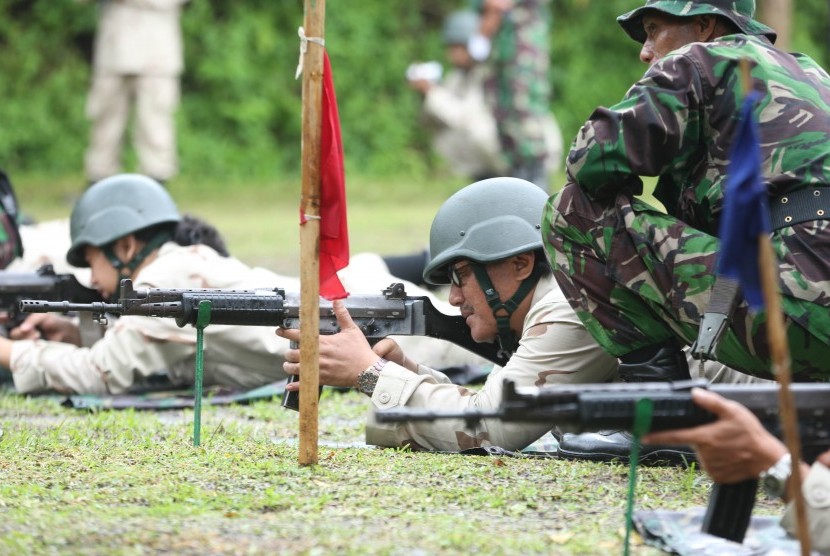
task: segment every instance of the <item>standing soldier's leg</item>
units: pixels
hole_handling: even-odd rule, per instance
[[[94,76],[91,89],[86,104],[86,114],[91,123],[90,142],[85,155],[85,172],[89,181],[94,182],[109,176],[117,174],[121,171],[121,159],[123,139],[129,115],[129,104],[130,94],[127,77],[106,74],[105,76]]]
[[[167,77],[138,77],[135,137],[135,147],[138,155],[140,172],[163,183],[177,174],[178,170],[175,121],[175,112],[179,103],[180,94],[178,77],[173,76]]]
[[[554,262],[554,274],[577,314],[600,345],[625,363],[627,357],[648,351],[655,346],[675,344],[691,345],[697,337],[700,319],[708,304],[715,273],[719,241],[638,200],[623,194],[603,205],[587,198],[576,185],[568,185],[550,201],[544,217],[543,236],[550,256]],[[745,303],[739,303],[717,350],[717,360],[732,368],[764,378],[772,379],[764,313],[750,314]],[[787,331],[793,362],[793,374],[795,380],[829,380],[830,362],[822,355],[829,347],[788,318]]]

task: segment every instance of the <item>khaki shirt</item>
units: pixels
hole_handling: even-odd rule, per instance
[[[93,66],[95,74],[122,75],[134,75],[177,76],[183,71],[183,50],[180,17],[181,6],[189,0],[109,0],[100,3],[100,17],[96,34],[93,58]]]
[[[809,531],[812,550],[816,550],[823,554],[830,554],[830,469],[816,461],[803,482],[802,487],[809,524]],[[794,503],[789,503],[781,522],[783,527],[793,536],[797,536]]]
[[[519,346],[505,367],[493,370],[480,392],[450,383],[442,374],[421,365],[417,374],[391,362],[385,365],[372,396],[372,406],[379,410],[400,407],[456,412],[470,409],[493,410],[500,404],[502,396],[502,381],[509,378],[519,387],[562,384],[607,382],[616,379],[617,359],[605,353],[584,328],[553,279],[540,280],[533,294],[532,305],[525,319]],[[382,446],[402,446],[408,444],[414,448],[449,451],[456,451],[481,446],[494,445],[510,450],[521,449],[537,439],[551,428],[551,423],[510,423],[499,420],[482,420],[470,431],[462,420],[443,419],[427,422],[380,424],[369,418],[366,433],[366,443]]]
[[[105,336],[90,347],[79,347],[64,343],[40,340],[14,342],[11,354],[11,370],[16,389],[20,394],[45,390],[103,395],[124,393],[141,377],[166,372],[175,384],[193,384],[196,348],[196,328],[189,325],[179,329],[174,319],[123,315],[106,330]],[[299,291],[299,281],[259,268],[251,268],[234,258],[224,258],[205,245],[183,247],[169,241],[161,247],[156,258],[140,271],[134,281],[135,288],[236,288],[240,289],[281,287],[289,291]],[[238,388],[253,388],[285,377],[282,367],[283,355],[289,341],[275,336],[274,327],[208,325],[204,332],[204,382],[206,386],[218,384]]]

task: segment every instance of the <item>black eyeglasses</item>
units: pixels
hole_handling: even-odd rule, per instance
[[[448,276],[451,284],[459,288],[463,287],[462,277],[461,273],[468,269],[472,265],[468,264],[459,267],[449,266],[448,269]]]

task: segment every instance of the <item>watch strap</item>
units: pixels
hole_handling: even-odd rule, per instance
[[[786,494],[786,486],[792,472],[792,466],[791,455],[788,453],[782,456],[775,464],[768,469],[762,472],[759,477],[763,489],[769,496],[781,498]]]
[[[381,372],[383,368],[388,361],[382,357],[358,375],[357,380],[357,389],[363,393],[371,397],[373,393]]]

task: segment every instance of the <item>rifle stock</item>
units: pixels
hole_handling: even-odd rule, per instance
[[[505,381],[501,405],[490,411],[471,410],[455,412],[441,412],[407,409],[377,410],[374,417],[378,422],[387,423],[455,418],[473,424],[483,419],[550,423],[564,432],[583,432],[605,430],[631,430],[634,422],[635,408],[639,399],[650,398],[653,402],[652,431],[693,427],[714,421],[716,416],[694,405],[691,396],[691,387],[705,388],[746,406],[772,434],[781,439],[782,432],[778,415],[778,384],[709,384],[699,379],[672,383],[627,383],[554,386],[518,390],[511,381]],[[741,543],[749,523],[757,489],[757,480],[749,480],[741,483],[713,485],[703,525],[704,532]],[[797,383],[790,386],[797,410],[804,460],[811,462],[830,447],[830,385]]]
[[[31,299],[20,300],[19,307],[21,312],[89,312],[97,322],[106,323],[108,314],[123,315],[138,315],[175,319],[178,326],[195,325],[200,301],[211,300],[211,324],[299,328],[299,294],[287,294],[282,288],[237,290],[231,289],[135,289],[130,279],[123,279],[121,283],[118,302],[113,303],[99,302],[85,303]],[[496,344],[478,343],[473,340],[469,329],[460,315],[450,316],[438,311],[426,296],[407,296],[403,283],[394,283],[377,295],[357,295],[346,298],[344,302],[353,320],[372,344],[389,335],[410,335],[427,336],[452,342],[498,365],[505,365],[510,355],[503,353]],[[332,334],[338,332],[339,327],[330,302],[321,300],[319,334]],[[287,391],[283,406],[297,410],[298,404],[289,399],[295,395]]]

